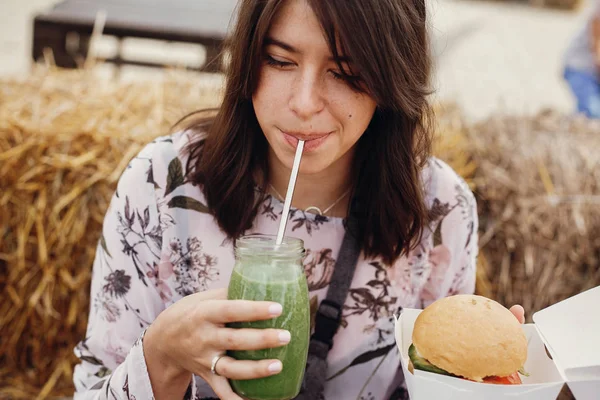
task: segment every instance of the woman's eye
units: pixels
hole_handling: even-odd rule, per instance
[[[362,81],[360,77],[356,75],[345,75],[337,71],[330,70],[332,71],[330,71],[334,79],[343,81],[349,83],[357,83]]]
[[[335,71],[331,71],[332,76],[337,80],[341,80],[345,81],[346,79],[346,77],[340,73]]]
[[[286,67],[292,65],[292,63],[290,62],[283,61],[279,60],[267,55],[266,58],[266,60],[267,64],[272,66],[279,67]]]

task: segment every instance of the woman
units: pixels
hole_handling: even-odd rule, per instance
[[[229,349],[260,349],[285,345],[289,339],[288,331],[226,330],[224,322],[271,318],[282,310],[276,303],[227,301],[225,292],[234,262],[232,244],[235,238],[248,233],[276,234],[283,207],[281,194],[285,192],[298,139],[306,143],[286,234],[303,239],[308,253],[304,263],[313,305],[324,298],[344,232],[351,199],[360,199],[360,240],[362,251],[344,308],[343,320],[327,358],[329,374],[324,393],[327,399],[384,399],[405,397],[393,332],[393,315],[403,307],[421,307],[445,295],[474,292],[477,222],[475,199],[464,181],[443,162],[429,157],[430,143],[427,96],[430,65],[426,29],[426,13],[424,0],[248,0],[241,2],[236,27],[229,44],[231,56],[224,101],[215,118],[198,120],[179,132],[150,143],[125,170],[108,210],[96,256],[91,289],[92,302],[87,337],[75,349],[82,362],[75,370],[76,399],[164,399],[205,398],[240,399],[229,387],[227,378],[248,379],[278,374],[283,366],[277,361],[241,362],[224,356],[211,372],[211,359]],[[522,308],[514,311],[522,319]]]

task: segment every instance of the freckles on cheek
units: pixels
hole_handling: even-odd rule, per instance
[[[284,94],[280,86],[271,82],[265,81],[260,87],[257,93],[260,100],[261,105],[265,107],[272,108],[276,107],[279,105],[286,104]]]

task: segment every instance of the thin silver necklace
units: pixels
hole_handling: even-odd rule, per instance
[[[328,207],[325,210],[321,211],[320,207],[314,206],[310,206],[303,211],[307,212],[310,210],[314,210],[315,211],[320,215],[325,215],[346,196],[350,193],[350,189],[348,189],[336,200]],[[279,201],[283,202],[285,200],[284,199],[273,186],[272,184],[269,184],[270,188],[274,191],[277,196]]]

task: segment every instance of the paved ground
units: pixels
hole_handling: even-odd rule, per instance
[[[437,63],[436,85],[437,97],[442,100],[453,100],[459,103],[470,118],[479,119],[499,110],[514,113],[531,113],[547,106],[568,112],[572,107],[572,99],[561,78],[561,55],[568,41],[581,25],[584,14],[589,4],[584,2],[579,10],[573,12],[538,9],[523,4],[472,0],[431,0],[431,24]],[[57,0],[0,0],[0,75],[25,73],[29,67],[31,29],[30,22],[34,12],[49,6]],[[157,57],[179,57],[184,62],[195,62],[201,55],[184,47],[176,48],[150,44],[130,43],[127,52]],[[128,70],[123,76],[138,78],[144,76],[139,70]],[[113,44],[107,39],[101,49],[108,51]]]
[[[584,2],[581,9],[574,12],[538,9],[523,5],[495,2],[481,2],[465,0],[432,0],[433,30],[438,57],[437,80],[438,96],[443,99],[453,99],[463,106],[469,117],[481,118],[500,109],[508,112],[531,113],[545,107],[551,107],[570,112],[573,102],[561,76],[562,54],[572,36],[580,28],[589,4]]]

